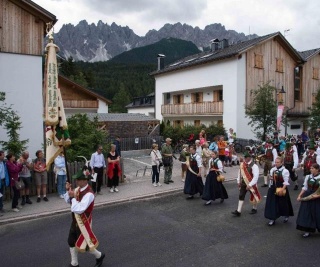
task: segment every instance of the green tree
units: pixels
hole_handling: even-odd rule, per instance
[[[21,152],[26,149],[26,145],[29,141],[28,139],[24,140],[20,140],[20,136],[19,131],[22,128],[20,118],[17,114],[16,112],[11,109],[11,110],[7,112],[6,117],[6,119],[4,123],[4,129],[6,129],[9,140],[7,141],[0,141],[0,143],[2,146],[4,150],[12,152],[15,156],[20,156]]]
[[[248,124],[254,129],[255,134],[258,139],[265,140],[267,134],[271,133],[275,129],[276,123],[277,106],[277,102],[275,99],[276,92],[276,88],[267,83],[257,89],[251,91],[252,100],[249,105],[245,106],[246,116],[249,120]]]
[[[112,113],[126,113],[127,111],[125,107],[127,105],[131,102],[130,99],[128,92],[127,92],[123,83],[121,83],[120,86],[119,90],[116,94],[113,99],[112,98],[113,103],[110,108]]]
[[[67,157],[67,161],[74,161],[79,160],[76,156],[83,156],[90,160],[91,155],[96,149],[98,145],[103,145],[104,151],[108,151],[109,145],[106,144],[107,133],[100,128],[97,117],[96,116],[92,122],[86,114],[77,114],[67,119],[69,133],[71,137],[72,141],[71,145],[66,149]]]
[[[311,129],[311,130],[315,130],[320,127],[320,87],[317,92],[315,97],[315,101],[309,109],[310,110],[309,125]]]

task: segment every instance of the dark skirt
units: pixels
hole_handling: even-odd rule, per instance
[[[118,170],[116,167],[113,172],[113,177],[111,178],[112,177],[108,177],[107,186],[108,187],[117,187],[119,184]]]
[[[279,196],[275,195],[276,188],[273,184],[268,190],[268,192],[266,202],[264,215],[267,219],[271,220],[275,220],[281,216],[289,217],[290,216],[294,216],[294,214],[291,202],[288,188],[286,188],[286,195],[284,196]]]
[[[187,171],[186,178],[184,188],[184,194],[194,195],[198,193],[200,193],[201,196],[203,193],[204,183],[203,185],[202,177],[198,177],[198,176],[192,173],[188,170]]]
[[[313,200],[307,201],[302,201],[300,206],[298,215],[296,223],[297,224],[296,228],[299,230],[307,232],[315,232],[317,228],[318,232],[320,232],[320,198],[318,198]],[[305,197],[313,193],[312,191],[306,191],[303,196],[304,197]]]
[[[228,199],[228,195],[226,190],[222,182],[218,182],[217,179],[217,172],[213,171],[210,171],[206,178],[202,199],[207,201],[211,200],[220,199]]]

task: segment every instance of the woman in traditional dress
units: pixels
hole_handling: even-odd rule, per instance
[[[222,182],[217,180],[217,175],[221,174],[223,166],[221,161],[218,157],[218,152],[213,150],[212,154],[212,158],[210,159],[208,164],[209,168],[209,172],[207,176],[204,188],[204,192],[202,198],[202,199],[208,201],[204,204],[206,205],[210,205],[213,200],[221,198],[220,199],[220,203],[224,203],[224,199],[228,199],[228,195],[226,190]]]
[[[302,202],[301,203],[296,223],[297,223],[297,229],[305,232],[303,235],[305,238],[310,236],[310,233],[314,233],[316,229],[320,232],[320,194],[313,194],[320,186],[320,168],[319,164],[314,163],[310,168],[311,174],[306,176],[303,186],[302,190],[298,196],[297,200]],[[306,197],[309,196],[310,200],[306,201],[302,201],[300,200],[304,197]]]
[[[273,226],[277,218],[284,215],[283,223],[287,223],[290,216],[294,216],[293,210],[288,189],[287,187],[289,184],[289,179],[290,175],[288,170],[283,166],[283,160],[280,156],[275,159],[275,166],[270,171],[270,182],[266,201],[265,210],[264,214],[266,218],[270,220],[268,224],[269,226]]]
[[[107,186],[110,187],[110,191],[111,193],[115,192],[119,192],[118,188],[117,187],[119,184],[119,177],[121,177],[120,158],[116,151],[116,145],[112,144],[111,145],[111,149],[107,156],[108,167],[107,174],[108,179]]]
[[[196,150],[194,146],[190,146],[189,151],[190,149],[190,157],[189,162],[186,163],[187,167],[188,167],[184,189],[184,193],[189,195],[187,198],[187,200],[193,199],[195,194],[199,193],[201,197],[203,191],[203,187],[204,187],[201,175],[202,166],[202,162],[201,158],[196,152]]]

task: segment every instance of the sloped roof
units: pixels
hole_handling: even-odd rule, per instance
[[[150,107],[154,107],[155,105],[155,103],[145,103],[137,105],[134,105],[134,102],[132,102],[124,107],[129,108],[135,108]],[[153,92],[149,94],[145,97],[154,97],[155,95],[155,93]],[[133,99],[138,99],[142,97],[136,97]]]
[[[82,91],[86,93],[103,101],[107,103],[107,104],[111,104],[113,102],[103,96],[92,91],[82,86],[71,80],[60,74],[59,75],[59,80],[62,80],[69,84],[74,86],[78,88],[77,89]]]
[[[299,53],[304,60],[306,61],[308,60],[315,55],[320,53],[320,48],[315,48],[317,49],[313,49],[299,52]]]
[[[210,62],[217,61],[237,56],[244,52],[261,43],[269,40],[275,38],[284,46],[285,46],[287,50],[295,60],[303,62],[303,58],[301,56],[291,45],[280,32],[274,33],[259,37],[249,40],[232,44],[225,48],[214,51],[208,51],[200,53],[184,58],[164,67],[164,69],[155,71],[149,74],[152,75],[156,75],[180,69],[187,68],[198,65],[205,64]]]
[[[144,114],[124,113],[86,113],[89,119],[92,120],[96,117],[97,117],[99,122],[103,122],[107,121],[109,122],[114,121],[137,121],[135,122],[142,121],[155,121],[156,119],[152,117],[148,116]]]

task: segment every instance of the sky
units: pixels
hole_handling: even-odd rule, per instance
[[[260,36],[275,32],[282,32],[294,48],[299,51],[320,48],[320,0],[314,0],[196,0],[81,0],[32,0],[37,4],[56,16],[58,20],[54,28],[55,33],[59,31],[63,24],[70,24],[76,25],[82,20],[86,20],[89,24],[93,23],[97,24],[99,20],[110,25],[114,22],[118,25],[127,26],[140,36],[144,36],[151,29],[159,30],[164,24],[169,23],[173,24],[178,22],[187,24],[202,29],[207,25],[215,23],[221,23],[228,30],[234,30],[245,34],[254,33]]]

